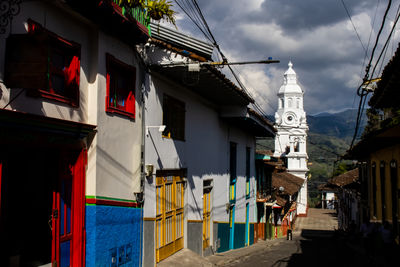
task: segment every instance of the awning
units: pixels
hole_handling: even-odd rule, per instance
[[[205,65],[201,66],[199,72],[192,71],[188,72],[188,66],[171,66],[151,65],[150,68],[153,73],[157,73],[165,78],[181,85],[202,96],[211,102],[220,105],[232,106],[237,105],[242,105],[246,106],[254,101],[248,94],[239,88],[214,67]]]

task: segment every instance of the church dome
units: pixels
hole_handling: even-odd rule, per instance
[[[289,67],[285,73],[284,74],[284,82],[282,86],[280,88],[278,92],[278,94],[295,93],[297,93],[302,94],[303,92],[301,88],[297,83],[297,77],[296,73],[293,69],[292,66],[294,65],[290,61],[288,65]]]

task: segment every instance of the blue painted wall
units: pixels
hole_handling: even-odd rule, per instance
[[[230,232],[229,223],[218,223],[218,238],[220,241],[220,246],[217,251],[218,253],[223,252],[229,250],[229,240]]]
[[[235,224],[234,242],[234,249],[240,248],[245,246],[245,224],[243,223],[237,223],[239,224]]]
[[[134,208],[94,205],[86,205],[86,267],[97,267],[140,266],[141,250],[141,237],[142,209]]]
[[[217,250],[218,253],[222,252],[230,250],[229,249],[229,237],[230,233],[229,228],[229,223],[218,223],[218,237],[216,237],[220,239],[220,246]],[[245,224],[243,223],[236,223],[235,225],[234,242],[234,247],[235,249],[240,248],[245,246]],[[250,224],[250,245],[255,243],[254,242],[254,224]]]
[[[254,244],[254,226],[255,226],[254,224],[250,224],[250,230],[249,243],[250,245]]]

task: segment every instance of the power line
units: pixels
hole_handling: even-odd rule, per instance
[[[365,52],[365,54],[367,54],[367,50],[364,46],[359,35],[357,30],[353,22],[350,14],[348,10],[344,1],[345,0],[341,0],[341,1],[349,19],[357,36],[358,39],[362,47]]]
[[[358,108],[356,123],[353,137],[350,146],[350,150],[351,150],[354,144],[354,142],[358,134],[358,132],[362,115],[364,108],[365,103],[365,99],[369,92],[370,91],[364,90],[363,85],[367,82],[369,77],[369,73],[376,48],[379,42],[380,36],[383,30],[385,23],[387,15],[391,6],[392,0],[389,0],[388,4],[383,17],[380,28],[377,35],[374,46],[372,50],[370,59],[368,65],[366,66],[365,75],[363,79],[363,83],[358,87],[357,91],[357,95],[360,96],[360,100]]]
[[[187,0],[188,6],[183,7],[182,3],[178,3],[178,0],[174,0],[178,5],[189,17],[201,31],[205,36],[208,39],[212,42],[214,46],[218,51],[221,57],[223,62],[228,62],[227,58],[226,58],[221,49],[209,27],[207,22],[201,10],[201,9],[196,0]],[[245,92],[252,98],[254,102],[253,104],[255,108],[259,113],[265,117],[267,116],[259,105],[251,95],[251,94],[246,88],[240,80],[238,76],[229,64],[228,66],[229,69],[236,81],[239,87]],[[189,13],[185,8],[187,7],[191,9],[193,13],[197,13],[196,15],[196,19],[192,18]],[[200,22],[196,21],[197,18]]]

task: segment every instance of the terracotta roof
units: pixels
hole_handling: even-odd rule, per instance
[[[276,204],[282,207],[284,207],[286,204],[287,200],[285,198],[278,196],[275,197],[276,201]]]
[[[304,183],[304,179],[298,177],[287,172],[280,172],[276,173],[272,173],[272,187],[276,189],[279,189],[279,187],[283,187],[284,189],[283,194],[287,194],[292,195],[299,191],[302,186]]]
[[[318,186],[318,190],[323,191],[330,191],[332,192],[337,191],[336,187],[337,186],[329,183],[324,183],[326,184],[322,184]]]
[[[348,185],[357,181],[358,179],[359,171],[358,173],[358,168],[356,168],[340,175],[336,176],[329,180],[327,181],[331,184],[341,187]]]

